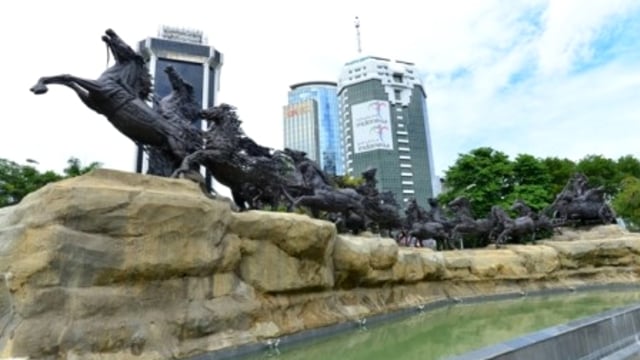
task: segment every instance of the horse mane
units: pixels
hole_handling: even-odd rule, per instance
[[[168,66],[165,71],[170,81],[172,88],[172,92],[160,100],[158,104],[160,110],[164,116],[170,119],[176,117],[172,114],[178,114],[177,118],[191,122],[200,118],[200,105],[196,100],[194,95],[193,86],[184,80],[175,70],[172,66]]]

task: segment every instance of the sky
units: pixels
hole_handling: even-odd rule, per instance
[[[108,168],[133,172],[135,164],[135,146],[103,117],[86,108],[69,88],[51,85],[47,94],[36,96],[28,90],[39,77],[66,73],[96,79],[107,67],[107,50],[100,37],[110,27],[131,45],[156,34],[160,25],[194,28],[204,31],[210,44],[224,55],[218,101],[236,106],[246,133],[260,144],[276,149],[283,148],[282,111],[290,84],[314,80],[337,81],[342,65],[360,56],[371,55],[413,62],[420,70],[427,99],[435,171],[441,177],[460,155],[485,145],[514,157],[522,153],[540,157],[555,156],[576,161],[592,153],[615,159],[630,154],[640,159],[640,0],[495,0],[293,1],[222,0],[212,1],[112,0],[104,2],[59,0],[53,1],[22,0],[0,4],[0,38],[3,49],[0,59],[0,156],[25,165],[28,158],[38,162],[37,169],[61,172],[72,155],[87,164],[96,160]],[[362,52],[358,54],[354,18],[359,16]]]

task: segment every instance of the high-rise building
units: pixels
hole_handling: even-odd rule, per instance
[[[427,199],[433,196],[436,178],[434,173],[432,152],[425,92],[417,69],[413,63],[368,56],[346,63],[342,70],[338,84],[339,111],[341,120],[343,155],[347,175],[357,176],[370,167],[377,168],[378,185],[382,191],[393,191],[396,198],[401,204],[414,197],[421,206],[428,207]]]
[[[306,152],[309,158],[317,162],[326,173],[337,175],[345,174],[342,161],[340,141],[340,133],[337,100],[337,86],[336,82],[318,81],[293,84],[288,94],[288,104],[283,109],[284,146],[289,148]]]
[[[203,109],[215,105],[220,85],[220,73],[223,62],[223,55],[213,47],[208,45],[206,37],[202,31],[185,29],[166,26],[162,26],[159,30],[157,37],[149,37],[139,42],[138,49],[148,62],[149,70],[153,79],[154,95],[159,99],[169,94],[172,89],[171,85],[164,71],[166,67],[171,66],[188,82],[193,86],[195,95]],[[149,160],[144,154],[141,147],[138,147],[136,166],[136,172],[143,172]],[[193,125],[202,128],[206,125],[201,120]],[[211,182],[210,176],[206,181]]]

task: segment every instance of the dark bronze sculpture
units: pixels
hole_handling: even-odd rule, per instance
[[[168,66],[165,70],[172,87],[172,92],[160,100],[156,106],[159,112],[168,124],[170,124],[173,128],[169,136],[173,142],[181,145],[181,149],[185,149],[186,153],[175,154],[166,146],[145,146],[150,155],[149,159],[148,174],[169,177],[181,164],[185,156],[199,150],[203,144],[203,135],[201,130],[193,124],[199,124],[201,111],[199,103],[195,98],[193,87],[178,74],[173,67]],[[195,166],[191,169],[194,174],[198,172],[199,167]]]
[[[209,170],[216,180],[230,189],[234,200],[239,209],[256,208],[265,200],[272,205],[276,206],[287,186],[295,187],[299,185],[295,174],[286,172],[287,164],[282,161],[282,157],[274,157],[270,149],[260,146],[245,135],[241,128],[241,122],[237,116],[235,108],[227,104],[222,105],[203,110],[201,114],[211,125],[204,135],[204,148],[196,151],[185,157],[180,167],[172,175],[176,177],[197,165],[202,165]]]
[[[151,79],[143,58],[130,47],[112,30],[107,30],[102,38],[114,56],[115,64],[109,68],[96,80],[83,79],[69,74],[41,78],[30,90],[35,94],[43,94],[47,92],[47,85],[52,84],[64,85],[72,89],[86,106],[100,114],[104,115],[115,128],[136,143],[162,155],[162,159],[150,169],[152,174],[167,176],[184,158],[200,145],[201,141],[198,135],[185,123],[192,118],[188,96],[183,97],[181,87],[186,86],[175,73],[169,73],[174,89],[170,99],[161,104],[161,112],[154,110],[146,103],[152,92]]]
[[[561,193],[557,195],[555,201],[544,211],[553,215],[552,218],[563,224],[576,226],[581,225],[612,224],[616,223],[615,211],[606,203],[605,198],[604,187],[588,188],[588,178],[584,174],[576,173],[571,178]]]
[[[536,237],[547,237],[552,235],[556,232],[560,232],[556,223],[555,227],[550,218],[542,212],[538,213],[534,212],[523,200],[517,199],[512,206],[511,210],[516,212],[520,216],[528,216],[534,221],[535,231]]]
[[[499,205],[494,205],[491,209],[491,216],[495,221],[496,227],[499,231],[495,241],[496,245],[500,246],[506,243],[507,240],[518,242],[526,241],[528,238],[531,242],[535,241],[535,224],[532,218],[528,215],[520,216],[514,219],[512,219]]]
[[[243,132],[234,107],[224,104],[201,111],[192,86],[171,67],[165,69],[173,91],[161,100],[152,99],[152,82],[144,60],[112,30],[107,30],[102,38],[115,58],[115,63],[95,80],[85,79],[66,74],[41,78],[30,90],[36,94],[46,94],[49,84],[64,85],[73,90],[87,107],[105,116],[114,127],[150,154],[149,174],[175,177],[182,175],[200,183],[204,192],[210,197],[198,170],[200,165],[205,166],[218,182],[228,187],[239,210],[272,208],[309,208],[313,216],[333,220],[340,231],[357,233],[366,229],[391,234],[395,232],[408,239],[408,245],[435,241],[439,249],[454,248],[453,241],[458,240],[462,249],[465,238],[475,238],[478,245],[483,246],[494,240],[497,245],[532,238],[541,233],[552,234],[555,228],[562,225],[586,225],[615,223],[615,214],[606,201],[603,187],[589,188],[587,176],[576,173],[550,206],[540,213],[535,213],[520,199],[510,208],[520,215],[513,220],[501,207],[494,206],[486,219],[474,219],[469,200],[461,196],[446,204],[456,216],[450,220],[434,198],[429,198],[430,211],[420,208],[415,199],[409,201],[402,217],[399,205],[390,191],[379,191],[375,169],[369,169],[361,173],[365,183],[355,188],[341,188],[335,185],[330,177],[303,152],[291,149],[276,150],[259,145]],[[209,127],[205,132],[195,126],[202,119],[208,120]]]
[[[496,224],[496,220],[490,213],[488,218],[475,219],[472,214],[470,201],[464,197],[458,197],[450,202],[448,206],[454,213],[456,217],[455,224],[451,232],[451,237],[459,242],[460,248],[464,248],[464,238],[472,238],[478,246],[486,246],[492,240],[495,235],[494,228]]]
[[[336,220],[341,223],[350,230],[356,232],[363,228],[368,228],[370,220],[366,215],[363,203],[363,196],[354,189],[348,188],[337,188],[330,179],[320,168],[315,162],[307,158],[305,153],[300,152],[295,152],[293,157],[297,171],[301,174],[304,181],[305,188],[310,189],[310,193],[303,194],[294,199],[289,208],[306,207],[310,209],[315,217],[318,217],[320,211],[331,213],[339,214]]]
[[[406,216],[405,221],[406,234],[411,238],[415,238],[417,240],[409,240],[412,242],[419,242],[425,240],[432,239],[436,241],[437,248],[442,250],[455,248],[450,241],[449,233],[443,223],[436,221],[432,217],[426,210],[419,206],[415,198],[409,200],[408,205],[405,211]]]
[[[389,191],[380,193],[377,187],[376,173],[378,169],[371,168],[361,173],[365,182],[355,189],[362,197],[361,201],[366,216],[376,228],[374,231],[390,234],[392,230],[401,229],[403,221],[400,216],[399,207],[392,192]]]

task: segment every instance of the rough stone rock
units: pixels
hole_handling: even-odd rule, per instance
[[[373,284],[378,283],[387,282],[393,279],[393,267],[398,260],[399,248],[393,239],[387,238],[363,236],[340,235],[337,236],[333,258],[336,271],[336,280],[339,286],[351,287],[357,285]]]
[[[509,245],[504,248],[437,252],[427,249],[399,248],[392,239],[369,236],[336,235],[334,225],[301,215],[253,211],[233,214],[228,203],[205,198],[195,184],[186,181],[106,170],[97,170],[86,175],[52,184],[30,195],[16,206],[0,209],[0,358],[28,356],[33,359],[177,359],[320,327],[452,298],[558,289],[573,289],[578,286],[618,283],[640,284],[640,234],[631,234],[612,226],[595,227],[587,231],[564,230],[565,241],[544,241],[537,245]]]
[[[240,266],[240,272],[242,279],[254,287],[264,292],[281,292],[308,289],[332,288],[334,283],[333,272],[328,264],[304,258],[297,258],[290,256],[274,244],[265,241],[255,242],[255,250],[249,255],[243,257]]]
[[[333,244],[336,234],[335,226],[329,222],[310,218],[305,215],[290,213],[259,211],[250,211],[232,214],[232,220],[229,226],[229,231],[243,238],[261,241],[270,241],[289,255],[316,260],[320,259],[325,260],[329,258],[332,251]]]
[[[575,269],[592,266],[596,267],[603,266],[640,266],[640,243],[637,236],[628,236],[596,240],[595,239],[566,241],[545,241],[543,244],[558,251],[560,263],[563,268]]]
[[[621,237],[626,235],[628,232],[620,226],[612,224],[591,227],[587,230],[583,228],[579,228],[563,227],[559,229],[559,233],[553,235],[550,240],[553,241],[562,241],[585,240],[596,240]]]
[[[334,283],[332,254],[336,235],[335,226],[329,222],[312,219],[307,216],[296,214],[259,211],[252,211],[233,215],[228,231],[243,239],[241,252],[245,253],[241,260],[240,271],[242,278],[251,285],[263,292],[283,292],[319,288],[332,288]]]

